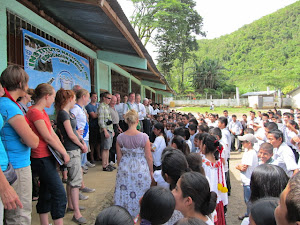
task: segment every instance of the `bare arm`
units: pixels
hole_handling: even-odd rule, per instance
[[[10,185],[7,180],[1,169],[0,170],[0,196],[5,209],[12,210],[10,209],[15,209],[18,207],[23,208],[23,206],[17,194],[14,189]]]
[[[76,135],[75,135],[71,126],[70,120],[65,120],[63,123],[65,129],[68,136],[72,141],[74,143],[79,146],[83,153],[85,153],[87,150],[86,145],[84,143],[80,142],[80,141]]]
[[[148,139],[145,146],[145,157],[147,161],[147,163],[149,167],[151,178],[153,178],[153,160],[151,152],[150,142]]]
[[[24,143],[25,144],[29,147],[34,149],[38,147],[39,142],[39,138],[38,137],[32,130],[26,121],[23,115],[16,115],[15,116],[9,119],[8,122],[14,129],[21,138]]]
[[[98,113],[94,112],[90,112],[89,114],[90,118],[94,119],[98,118]]]
[[[34,124],[37,130],[42,137],[45,142],[47,143],[60,153],[61,153],[64,158],[65,163],[68,163],[69,159],[69,157],[65,149],[59,140],[59,142],[58,143],[58,138],[51,127],[50,133],[49,131],[44,120],[41,119],[36,121],[35,120]],[[56,140],[56,136],[57,138]]]
[[[117,160],[118,165],[119,165],[122,155],[119,143],[117,141],[116,146]]]

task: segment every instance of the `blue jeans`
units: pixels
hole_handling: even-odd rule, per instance
[[[247,206],[247,213],[244,215],[248,216],[249,214],[249,209],[248,205],[251,193],[250,186],[251,185],[243,185],[244,195],[244,200]]]
[[[56,170],[56,162],[53,156],[41,158],[31,158],[32,171],[39,175],[40,183],[40,189],[38,202],[36,206],[37,212],[39,214],[47,213],[50,212],[53,220],[59,219],[64,217],[65,213],[66,206],[67,200],[66,193],[62,182]]]
[[[81,166],[84,166],[87,162],[87,154],[88,152],[84,153],[81,153]],[[87,148],[89,146],[89,142],[87,141],[85,141]]]

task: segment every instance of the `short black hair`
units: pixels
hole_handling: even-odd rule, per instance
[[[195,124],[190,124],[188,128],[189,129],[193,131],[197,131],[197,125]]]
[[[228,123],[228,119],[225,117],[219,117],[218,121],[222,124],[226,125],[224,126],[226,127]]]
[[[115,205],[104,209],[98,215],[95,222],[95,225],[104,225],[119,224],[130,225],[134,225],[134,221],[133,221],[132,217],[126,209],[120,206]]]
[[[201,130],[203,132],[208,133],[209,129],[209,128],[206,124],[202,124],[200,125],[199,126],[199,130]]]
[[[147,190],[145,194],[143,196],[141,200],[140,207],[140,214],[141,219],[144,219],[148,221],[152,224],[163,224],[167,222],[171,217],[174,211],[175,207],[175,199],[171,191],[165,188],[157,186],[154,186]]]
[[[188,121],[196,125],[197,127],[198,125],[198,121],[194,118],[192,118]]]
[[[284,139],[282,131],[281,131],[277,129],[276,131],[276,129],[274,130],[269,131],[268,135],[269,134],[273,134],[275,139],[278,140],[280,137],[282,140],[283,143],[284,141]]]
[[[285,203],[287,208],[287,219],[290,223],[294,223],[295,222],[300,221],[300,200],[299,195],[300,197],[300,172],[299,172],[293,176],[290,180],[288,184],[289,186],[289,191],[287,194]]]

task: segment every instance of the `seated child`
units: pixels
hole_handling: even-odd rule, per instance
[[[271,163],[274,162],[273,157],[272,159],[273,153],[273,146],[269,143],[263,143],[260,147],[258,154],[259,161],[259,165],[261,164],[265,164],[265,163],[269,164],[273,164]]]

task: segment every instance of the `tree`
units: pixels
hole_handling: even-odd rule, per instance
[[[223,75],[223,71],[226,68],[222,66],[219,60],[206,58],[200,63],[198,64],[195,60],[194,63],[194,72],[193,72],[189,75],[192,76],[194,88],[200,92],[206,88],[211,89],[216,89],[221,88],[223,84],[224,84],[226,79]]]
[[[131,22],[136,30],[141,40],[144,40],[145,45],[149,42],[150,38],[153,38],[153,43],[158,49],[158,62],[159,66],[168,80],[172,79],[169,73],[176,59],[179,59],[181,64],[181,81],[182,87],[184,83],[185,64],[191,55],[191,51],[196,50],[198,45],[195,36],[200,34],[205,36],[205,33],[201,32],[202,22],[202,18],[195,9],[196,4],[194,0],[132,0],[135,8],[134,16],[130,17],[132,18]]]

